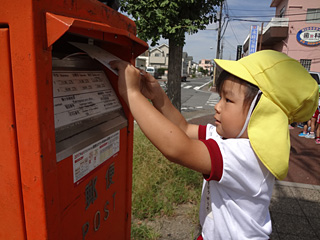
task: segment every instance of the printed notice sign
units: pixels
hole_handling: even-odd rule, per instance
[[[108,79],[103,71],[53,71],[53,87],[54,103],[55,125],[56,128],[62,127],[73,123],[116,110],[121,108],[121,105]]]
[[[100,165],[106,161],[115,154],[119,152],[120,134],[119,130],[112,134],[100,140],[73,154],[73,169],[74,183],[76,183]]]

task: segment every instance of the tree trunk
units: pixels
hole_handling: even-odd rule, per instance
[[[183,46],[179,46],[175,40],[171,39],[169,39],[169,56],[168,77],[168,89],[167,93],[169,98],[174,106],[180,111],[181,111],[181,78],[182,60],[182,56]]]

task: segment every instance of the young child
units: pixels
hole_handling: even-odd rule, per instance
[[[303,124],[303,131],[299,133],[298,137],[299,136],[300,137],[304,137],[308,136],[308,134],[311,128],[311,119],[306,122],[301,123]]]
[[[272,229],[271,221],[268,208],[270,203],[275,178],[282,179],[287,175],[290,147],[288,123],[308,121],[317,107],[317,86],[306,70],[296,61],[281,53],[270,50],[255,53],[238,61],[222,60],[214,60],[224,72],[217,82],[217,88],[221,98],[219,102],[215,107],[215,125],[200,126],[188,124],[178,110],[176,110],[156,80],[147,74],[141,77],[140,72],[130,64],[122,61],[114,61],[109,63],[114,69],[118,69],[119,77],[119,93],[127,104],[143,132],[168,160],[197,171],[204,175],[204,179],[200,209],[200,221],[202,228],[202,233],[199,239],[268,239]],[[151,99],[153,106],[147,99]]]
[[[315,142],[316,144],[320,144],[320,86],[319,89],[319,100],[318,107],[315,113],[315,114],[311,117],[315,119],[315,127],[316,131]]]
[[[319,137],[320,133],[319,124],[320,119],[319,115],[320,101],[320,94],[319,96],[319,105],[317,109],[310,120],[308,121],[306,125],[304,125],[303,132],[301,132],[298,136],[312,139],[316,138],[315,142],[317,143],[315,144],[320,144],[320,140]],[[319,88],[319,95],[320,93],[320,86]]]

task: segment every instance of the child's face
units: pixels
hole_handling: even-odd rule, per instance
[[[216,112],[214,116],[217,133],[221,136],[225,138],[236,138],[242,129],[246,119],[248,110],[249,109],[244,106],[244,102],[246,87],[242,85],[231,77],[224,81],[222,89],[220,96],[221,97],[220,101],[216,104],[215,109]],[[244,138],[248,138],[247,131],[245,131],[240,137]]]

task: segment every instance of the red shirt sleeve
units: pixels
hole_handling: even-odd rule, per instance
[[[206,126],[202,125],[199,125],[198,132],[198,136],[200,140],[205,140],[206,138]]]
[[[205,140],[206,138],[206,126],[200,125],[198,134],[199,136],[199,140],[200,140],[205,144],[208,149],[210,155],[211,163],[211,171],[210,175],[203,175],[206,181],[207,180],[208,181],[213,180],[218,181],[221,179],[223,170],[223,161],[220,149],[216,141],[212,139]]]

